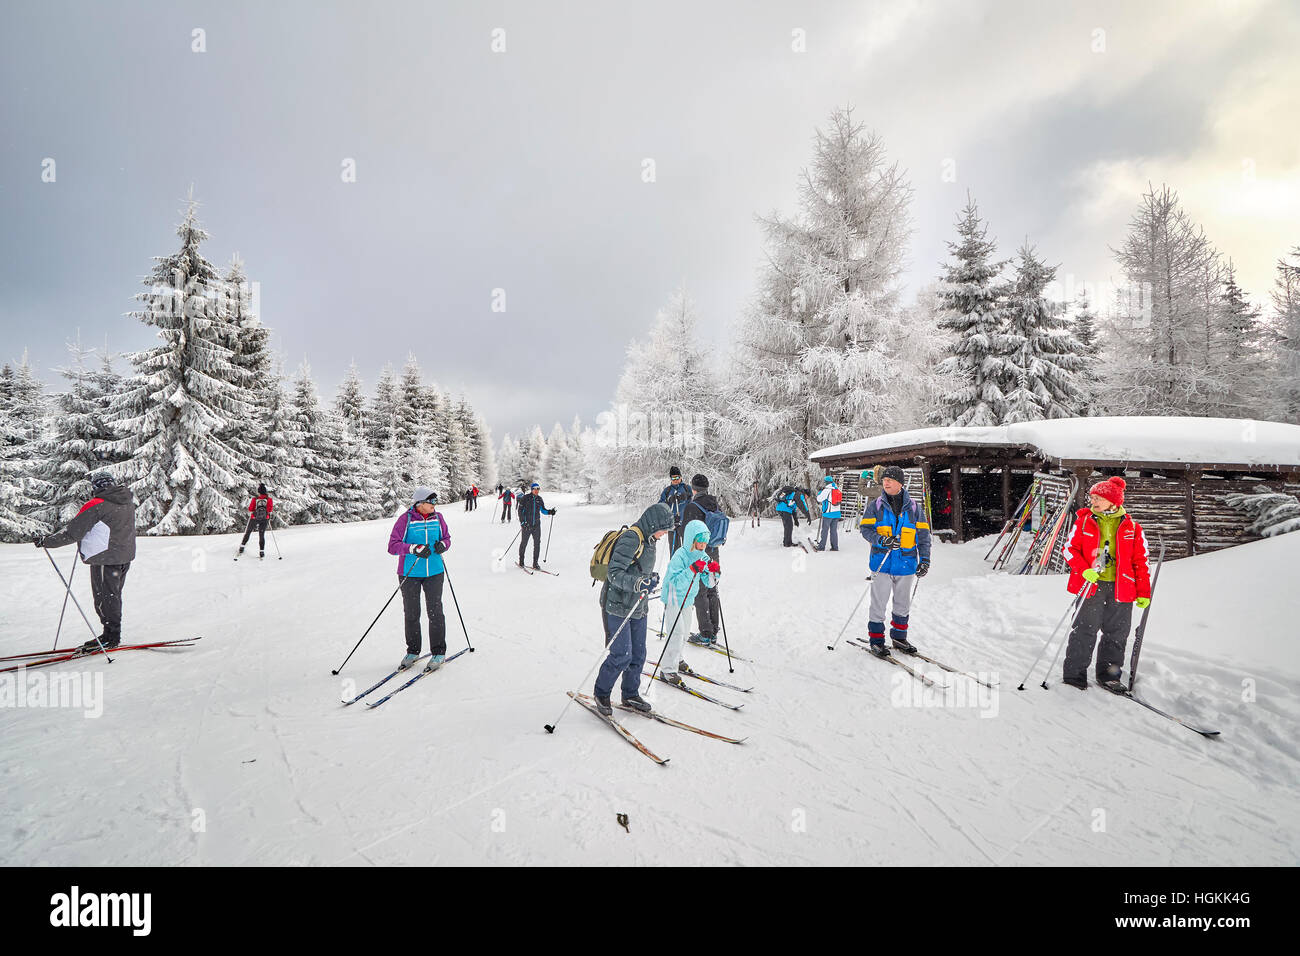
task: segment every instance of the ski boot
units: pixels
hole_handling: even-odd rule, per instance
[[[1118,679],[1110,679],[1108,680],[1099,680],[1097,685],[1112,693],[1123,696],[1127,694],[1127,690],[1123,683]]]
[[[679,662],[677,670],[677,673],[694,676],[696,673],[684,660]]]
[[[398,670],[404,670],[412,666],[418,659],[418,655],[414,654],[408,653],[402,659],[398,666]]]
[[[917,648],[908,641],[906,637],[893,637],[892,642],[893,648],[907,654],[918,654]]]
[[[886,658],[890,657],[889,649],[886,646],[883,637],[877,638],[874,637],[869,640],[869,651],[876,656],[882,658]]]
[[[542,570],[539,565],[535,562],[530,566],[534,570]]]
[[[679,687],[683,686],[683,681],[680,675],[675,672],[666,671],[661,673],[661,678],[668,683]]]
[[[652,710],[652,706],[638,695],[628,697],[623,697],[621,702],[624,707],[628,707],[643,713],[647,713]]]
[[[593,689],[593,696],[597,710],[604,717],[612,717],[612,708],[609,696],[603,696],[597,693]]]
[[[259,555],[259,560],[264,560],[265,558],[265,552],[260,550]]]
[[[243,546],[239,546],[236,559],[244,554],[245,549]]]
[[[445,656],[440,654],[432,657],[424,669],[424,673],[430,673],[439,669],[443,664],[445,660]]]
[[[1064,676],[1061,682],[1077,688],[1081,690],[1086,690],[1088,686],[1087,677],[1080,675],[1075,675],[1071,676]]]

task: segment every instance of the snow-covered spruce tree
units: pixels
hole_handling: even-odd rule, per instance
[[[466,465],[469,483],[476,484],[482,489],[488,486],[484,476],[481,450],[476,418],[463,394],[452,410],[454,416],[463,434],[466,445]],[[449,405],[451,400],[447,395]]]
[[[1084,364],[1080,345],[1071,332],[1060,304],[1046,299],[1045,290],[1055,277],[1056,268],[1047,266],[1026,242],[1018,251],[1017,270],[1006,301],[1006,324],[1001,334],[1005,363],[1000,387],[1006,400],[1003,424],[1079,416],[1085,401],[1078,384]]]
[[[273,514],[275,523],[281,526],[296,523],[309,505],[311,493],[310,478],[303,467],[303,450],[308,438],[295,415],[293,405],[285,394],[283,384],[284,378],[282,366],[278,363],[268,385],[266,395],[268,474],[265,483],[276,504]]]
[[[718,457],[713,436],[713,415],[717,402],[717,386],[705,353],[698,340],[696,310],[684,289],[678,288],[657,315],[647,342],[632,341],[611,410],[601,414],[600,451],[604,491],[613,500],[627,503],[656,501],[673,464],[679,467],[687,483],[695,472],[710,474],[716,481]],[[551,439],[564,438],[558,426]],[[556,455],[552,453],[546,463],[553,468]]]
[[[340,494],[344,520],[354,521],[375,519],[384,516],[384,489],[381,483],[380,460],[370,449],[363,436],[335,411],[331,411],[332,427],[336,436],[340,464],[336,484]]]
[[[526,442],[521,442],[520,458],[519,459],[520,477],[526,487],[534,481],[541,482],[541,468],[546,450],[545,438],[539,425],[534,427]]]
[[[369,433],[365,395],[363,383],[355,362],[352,362],[335,398],[334,409],[348,429],[364,441]]]
[[[1268,335],[1258,307],[1251,304],[1237,282],[1233,263],[1229,260],[1224,270],[1224,280],[1216,313],[1214,361],[1221,369],[1220,374],[1226,389],[1218,414],[1222,417],[1249,418],[1268,417],[1271,395],[1269,387]]]
[[[442,400],[436,386],[425,386],[417,359],[411,354],[394,389],[393,398],[395,408],[396,448],[401,458],[402,487],[399,492],[409,506],[409,493],[415,486],[426,486],[436,491],[443,502],[447,501],[450,489],[446,467],[446,450],[447,430],[442,411]]]
[[[328,411],[321,408],[309,365],[304,358],[294,379],[291,406],[291,416],[298,430],[304,437],[300,450],[300,464],[307,477],[307,506],[297,515],[301,523],[326,523],[346,520],[345,497],[339,478],[342,468],[339,429],[336,418]]]
[[[586,503],[606,503],[611,500],[602,484],[601,471],[601,451],[597,432],[591,428],[583,428],[579,444],[581,449],[581,465],[577,481],[577,490],[584,494]]]
[[[1278,260],[1274,287],[1271,296],[1274,308],[1272,323],[1271,372],[1273,401],[1270,405],[1277,420],[1300,424],[1300,245],[1290,252],[1291,263],[1285,258]]]
[[[942,367],[954,334],[939,326],[943,311],[939,299],[940,285],[936,280],[918,289],[913,303],[902,308],[899,321],[882,326],[881,342],[889,353],[898,356],[898,360],[906,365],[907,373],[893,387],[895,406],[892,420],[882,421],[880,431],[896,431],[918,427],[941,415],[943,396],[955,388],[954,376]]]
[[[244,491],[251,493],[258,481],[264,481],[268,474],[267,413],[268,390],[273,362],[269,347],[269,330],[262,326],[253,308],[251,287],[245,274],[243,261],[235,254],[220,285],[223,305],[217,327],[219,341],[231,351],[231,384],[239,390],[239,397],[251,411],[246,418],[232,418],[220,432],[219,437],[235,454],[239,462]]]
[[[563,490],[571,492],[583,491],[583,472],[585,448],[583,442],[584,429],[580,417],[575,415],[566,438],[566,456],[562,470],[565,486]]]
[[[1097,405],[1097,388],[1095,378],[1101,359],[1101,331],[1096,313],[1092,310],[1088,296],[1085,291],[1078,298],[1072,326],[1073,335],[1078,345],[1078,352],[1083,362],[1082,372],[1078,379],[1081,397],[1079,416],[1084,417],[1105,414]]]
[[[371,447],[377,451],[388,446],[396,437],[398,408],[396,376],[391,365],[387,365],[382,371],[376,385],[376,389],[366,417],[366,437]]]
[[[445,430],[445,461],[449,491],[452,498],[461,497],[477,479],[469,436],[465,432],[464,425],[456,407],[452,404],[450,395],[444,393],[440,399],[440,416],[442,425]]]
[[[1124,273],[1127,295],[1123,296],[1106,340],[1107,360],[1101,370],[1101,400],[1110,415],[1206,415],[1216,408],[1227,390],[1221,379],[1222,369],[1208,366],[1206,343],[1217,273],[1218,255],[1202,231],[1180,207],[1176,194],[1167,187],[1149,189],[1133,217],[1125,241],[1115,254]]]
[[[959,383],[941,398],[941,409],[932,421],[938,424],[962,426],[988,426],[1002,424],[1006,409],[1006,398],[1001,385],[1008,379],[1002,336],[1006,320],[1004,298],[1007,286],[999,279],[1005,261],[994,259],[996,243],[987,237],[987,226],[980,218],[975,200],[969,196],[957,225],[958,241],[947,244],[954,261],[945,266],[938,298],[944,311],[938,324],[954,335],[940,369]]]
[[[11,402],[0,401],[0,540],[9,542],[30,541],[37,535],[48,532],[51,528],[36,518],[42,504],[27,493],[28,479],[36,468],[36,461],[26,456],[34,447],[23,440],[25,432],[13,414]]]
[[[103,389],[106,377],[88,361],[94,350],[83,348],[79,338],[67,345],[72,361],[58,371],[69,383],[68,390],[54,397],[55,411],[48,432],[39,445],[37,475],[48,490],[40,517],[41,524],[51,527],[61,527],[77,514],[81,507],[93,494],[87,475],[105,465],[101,449],[114,438],[107,420],[107,401]]]
[[[1246,528],[1248,534],[1269,537],[1300,530],[1300,501],[1293,495],[1274,492],[1265,486],[1252,493],[1231,493],[1221,497],[1230,506],[1243,512],[1251,519]]]
[[[890,354],[881,343],[883,330],[898,319],[897,286],[910,233],[909,208],[911,189],[898,165],[889,163],[882,140],[853,120],[851,110],[837,110],[826,130],[817,131],[812,162],[801,177],[798,215],[791,221],[774,216],[763,220],[769,255],[758,299],[742,320],[723,406],[714,422],[738,487],[784,481],[812,482],[807,455],[818,447],[877,432],[882,422],[894,420],[896,404],[895,388],[907,373],[907,355]]]
[[[507,432],[503,437],[498,459],[498,472],[500,484],[517,489],[518,484],[524,480],[521,444]]]
[[[115,469],[129,483],[137,502],[137,526],[152,534],[216,533],[243,523],[242,485],[245,479],[238,453],[220,438],[232,421],[252,419],[256,412],[246,401],[246,392],[236,385],[231,350],[221,342],[224,320],[216,311],[218,274],[198,249],[207,236],[197,221],[193,200],[177,231],[182,247],[174,254],[158,258],[153,274],[144,282],[150,290],[136,295],[143,307],[133,316],[157,329],[161,345],[129,356],[135,372],[114,403],[114,427],[120,436],[113,448],[130,459]]]
[[[476,414],[473,417],[474,428],[473,437],[477,452],[481,477],[484,488],[495,488],[500,479],[490,428],[482,417]]]
[[[568,491],[565,469],[569,456],[566,431],[557,421],[548,436],[546,444],[547,450],[542,470],[542,484],[554,491]]]
[[[45,505],[57,491],[47,480],[41,465],[51,423],[48,404],[43,385],[32,372],[28,353],[25,349],[20,363],[6,387],[10,424],[8,436],[2,440],[11,446],[10,460],[22,463],[21,469],[22,497],[33,503],[27,516],[43,526],[48,522],[49,514]]]

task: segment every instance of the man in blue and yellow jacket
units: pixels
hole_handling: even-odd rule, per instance
[[[887,610],[891,611],[891,636],[893,648],[914,655],[918,650],[908,641],[908,624],[913,578],[925,575],[929,569],[931,541],[930,528],[922,507],[911,499],[903,485],[906,476],[900,466],[888,466],[882,473],[883,493],[869,504],[860,522],[860,532],[871,544],[869,567],[872,573],[870,610],[868,627],[871,651],[882,657],[889,655],[884,638],[884,618]]]

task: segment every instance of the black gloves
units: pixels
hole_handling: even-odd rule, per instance
[[[432,552],[428,545],[422,544],[412,546],[411,553],[420,559],[428,558]]]
[[[653,591],[659,586],[660,578],[657,573],[651,573],[640,580],[638,587],[638,591]]]
[[[435,543],[433,550],[436,553],[440,555],[447,551],[449,546],[446,540],[440,540]]]
[[[43,536],[37,536],[33,541],[34,546],[39,549],[44,548],[44,540],[45,540]]]
[[[558,512],[558,508],[553,507],[550,511],[551,517],[555,516]]]
[[[917,568],[916,573],[916,577],[924,577],[927,573],[929,569],[929,561],[922,561]]]

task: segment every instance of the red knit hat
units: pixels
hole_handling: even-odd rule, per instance
[[[1122,477],[1114,476],[1098,482],[1090,487],[1089,492],[1104,498],[1118,507],[1123,506],[1124,492],[1127,484]]]

